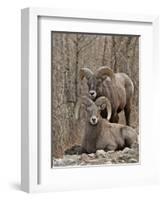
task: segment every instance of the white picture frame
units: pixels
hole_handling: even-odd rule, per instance
[[[157,96],[157,90],[154,90],[155,94],[151,98],[149,89],[155,86],[151,82],[152,79],[156,79],[155,84],[157,84],[158,58],[158,16],[146,16],[110,13],[86,11],[85,12],[73,10],[59,10],[43,8],[26,8],[22,10],[22,19],[21,23],[22,31],[22,51],[21,49],[22,57],[21,63],[22,67],[22,83],[22,103],[21,150],[21,182],[22,190],[27,192],[48,191],[55,191],[77,189],[87,189],[104,188],[117,186],[134,185],[153,184],[158,183],[159,178],[158,167],[159,159],[157,154],[158,148],[155,142],[153,144],[153,139],[159,132],[154,108],[150,108],[151,114],[149,116],[148,108],[155,100]],[[144,133],[141,137],[141,160],[138,165],[116,166],[95,167],[73,168],[51,169],[50,165],[50,99],[50,68],[44,66],[50,66],[50,51],[47,51],[50,43],[49,31],[53,30],[62,31],[84,32],[85,29],[88,32],[103,33],[136,34],[142,35],[140,61],[141,70],[140,75],[141,87],[140,95],[144,99],[140,98],[140,129]],[[45,135],[45,131],[49,133],[48,135]],[[149,128],[148,121],[151,123]]]

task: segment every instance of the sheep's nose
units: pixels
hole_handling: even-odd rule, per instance
[[[90,89],[89,94],[94,97],[96,96],[96,91],[92,90],[91,91]]]
[[[96,122],[96,118],[92,118],[92,121],[95,122]]]
[[[94,96],[93,95],[96,93],[94,91],[90,91],[90,95]]]
[[[91,121],[90,119],[91,124],[94,124],[92,125],[97,124],[97,118],[98,117],[95,116],[91,117]]]

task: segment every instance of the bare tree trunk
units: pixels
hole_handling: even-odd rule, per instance
[[[107,36],[105,36],[104,40],[104,44],[103,55],[102,66],[105,66],[106,65],[106,61],[105,57],[106,55],[107,41]]]

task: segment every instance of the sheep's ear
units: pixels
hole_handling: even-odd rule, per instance
[[[80,70],[80,78],[82,81],[84,77],[88,80],[93,74],[93,72],[88,68],[83,68],[81,69]]]
[[[106,108],[106,104],[104,103],[100,105],[100,110],[104,110]]]
[[[101,75],[103,76],[98,77],[100,76],[97,76],[97,79],[101,81],[99,82],[103,82],[103,81],[110,76],[106,75]]]
[[[97,79],[97,85],[99,85],[103,82],[105,78],[107,78],[107,77],[106,75],[104,79],[104,77],[96,77]]]

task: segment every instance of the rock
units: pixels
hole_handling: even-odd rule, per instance
[[[64,164],[63,159],[54,159],[53,162],[53,166],[64,166]]]
[[[87,164],[83,161],[81,162],[80,163],[81,166],[85,166]]]
[[[82,161],[87,162],[88,162],[89,158],[87,154],[85,153],[84,152],[81,156],[81,161],[84,162]]]
[[[128,162],[133,163],[137,163],[138,162],[137,159],[132,158],[128,160],[130,161]]]
[[[130,150],[131,149],[127,147],[125,148],[124,148],[122,152],[124,153],[128,153]]]
[[[117,163],[117,159],[115,158],[113,158],[111,162],[115,164]]]
[[[109,158],[106,162],[106,164],[112,164],[112,162]]]
[[[71,155],[66,155],[62,158],[64,159],[54,159],[53,162],[53,166],[68,166],[75,165],[79,164],[79,156],[75,155],[69,156]]]
[[[133,154],[135,153],[134,149],[133,149],[126,147],[122,152],[126,154],[128,153]]]
[[[122,159],[124,156],[123,154],[119,154],[118,158]]]
[[[125,163],[125,160],[120,160],[120,163]]]
[[[72,160],[71,159],[75,160],[79,159],[80,156],[78,155],[66,155],[62,158],[65,160],[70,160],[68,159]]]
[[[64,165],[72,165],[76,164],[76,160],[72,159],[69,159],[64,161]]]
[[[93,159],[96,158],[96,154],[92,153],[87,155],[89,156],[89,157]]]
[[[92,165],[110,164],[121,164],[134,163],[138,163],[139,159],[139,146],[137,143],[137,148],[129,148],[127,147],[122,150],[118,151],[109,151],[105,152],[104,150],[97,150],[96,153],[91,153],[89,154],[83,153],[79,155],[78,154],[74,154],[70,155],[72,152],[75,153],[76,153],[80,146],[74,146],[70,149],[74,151],[68,152],[69,154],[64,155],[63,158],[53,158],[53,166],[56,167],[76,166]]]
[[[115,152],[116,151],[111,150],[106,152],[110,154],[111,154]]]
[[[97,150],[96,153],[97,158],[101,158],[99,157],[105,158],[106,156],[106,152],[103,150]]]

